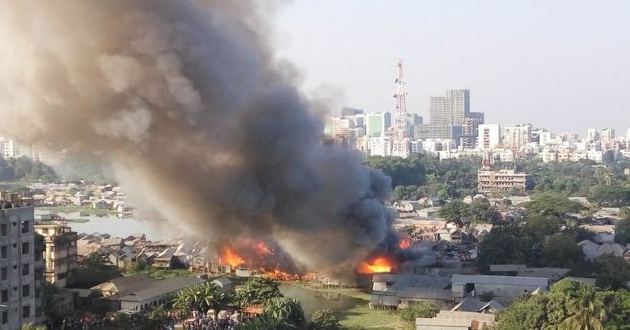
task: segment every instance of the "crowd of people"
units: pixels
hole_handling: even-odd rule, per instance
[[[233,330],[241,321],[241,315],[239,312],[223,311],[219,312],[215,319],[214,311],[210,310],[205,313],[199,313],[194,310],[192,317],[183,321],[183,330]]]

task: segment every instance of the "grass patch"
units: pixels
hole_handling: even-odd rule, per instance
[[[375,330],[399,330],[408,329],[408,325],[401,321],[399,316],[395,312],[382,310],[370,309],[367,305],[359,305],[345,311],[339,312],[336,315],[343,326],[351,327],[352,326],[360,326]]]
[[[113,215],[117,214],[117,210],[93,209],[95,208],[80,206],[41,206],[36,209],[48,211],[52,213],[70,213],[77,212],[97,216]]]

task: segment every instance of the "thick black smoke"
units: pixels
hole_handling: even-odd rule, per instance
[[[45,141],[58,149],[100,162],[110,162],[119,181],[145,210],[154,211],[196,237],[214,240],[235,239],[246,236],[274,239],[299,262],[309,267],[336,267],[353,264],[389,238],[391,215],[383,203],[390,195],[390,180],[381,173],[367,168],[360,154],[321,144],[321,121],[311,112],[312,104],[295,88],[288,70],[275,59],[266,39],[265,8],[252,1],[128,0],[87,1],[83,0],[48,1],[0,1],[0,131],[28,142]]]

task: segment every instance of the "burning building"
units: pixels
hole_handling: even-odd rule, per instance
[[[0,131],[27,143],[41,143],[46,149],[63,150],[65,155],[109,167],[141,213],[155,215],[198,239],[237,242],[246,237],[276,241],[296,263],[308,268],[335,271],[352,269],[373,252],[396,249],[396,240],[390,229],[392,217],[384,203],[391,196],[391,181],[382,172],[367,168],[360,153],[322,143],[321,102],[305,98],[295,83],[295,69],[285,62],[279,62],[269,44],[269,26],[265,19],[275,7],[255,1],[221,1],[217,0],[175,1],[167,0],[133,1],[117,0],[90,2],[71,0],[57,3],[26,0],[1,2],[0,38],[11,47],[0,54],[0,115],[3,119]],[[231,258],[228,263],[237,266],[240,260]]]

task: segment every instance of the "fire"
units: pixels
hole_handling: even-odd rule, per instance
[[[370,261],[362,263],[359,267],[357,271],[359,273],[367,274],[372,273],[387,273],[391,272],[394,266],[394,262],[385,257],[378,257]]]
[[[245,263],[244,259],[237,254],[231,249],[229,248],[225,248],[223,256],[223,261],[233,267],[236,267]]]
[[[293,273],[288,273],[278,269],[274,269],[270,271],[266,271],[263,269],[261,269],[262,275],[263,277],[271,279],[278,281],[312,281],[316,278],[314,273],[299,274]]]
[[[410,248],[412,241],[411,243],[411,238],[407,236],[402,236],[400,239],[399,244],[399,248],[404,250]]]
[[[257,241],[253,246],[254,250],[259,254],[257,255],[268,255],[272,254],[271,250],[269,248],[264,242],[260,241]]]

